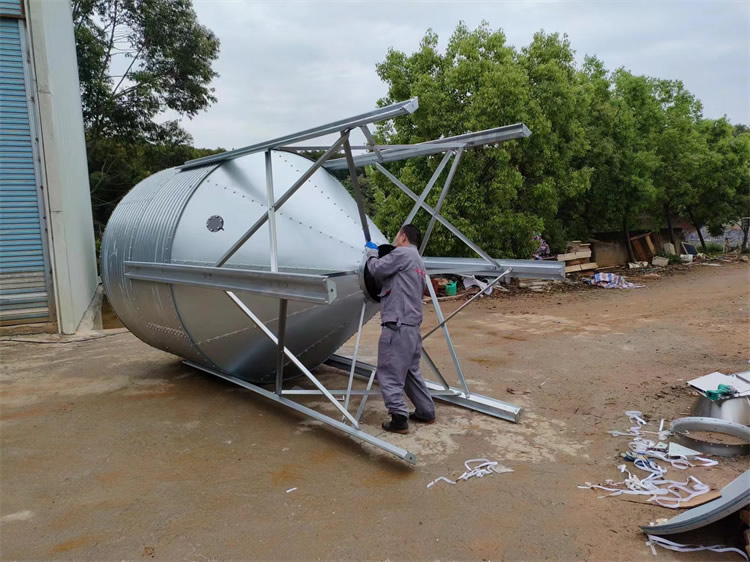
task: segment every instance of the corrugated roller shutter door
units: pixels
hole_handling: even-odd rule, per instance
[[[0,326],[34,322],[45,322],[49,320],[48,292],[45,271],[44,247],[39,208],[40,203],[35,172],[28,103],[25,89],[24,68],[19,23],[18,19],[0,18]]]

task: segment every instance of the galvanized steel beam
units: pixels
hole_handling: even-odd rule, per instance
[[[519,407],[480,394],[472,393],[469,398],[463,396],[463,391],[454,387],[449,387],[450,394],[445,393],[445,389],[440,385],[431,381],[425,381],[432,396],[437,400],[465,408],[514,423],[518,423],[523,410]],[[335,354],[325,362],[329,366],[346,371],[351,367],[351,359]],[[362,380],[368,380],[375,366],[359,361],[355,370],[355,375]]]
[[[246,155],[265,151],[286,145],[306,140],[384,120],[413,113],[418,107],[417,97],[409,100],[336,121],[267,141],[218,154],[192,160],[185,162],[179,169],[184,170],[222,162]]]
[[[490,276],[495,276],[512,267],[510,277],[519,278],[527,278],[557,280],[565,280],[564,262],[560,262],[548,260],[529,260],[495,259],[496,266],[491,266],[484,260],[476,258],[424,257],[423,260],[430,275],[441,274],[464,274]]]
[[[329,304],[336,299],[336,284],[329,276],[279,272],[275,272],[182,264],[153,263],[128,261],[124,262],[126,279],[140,280],[179,285],[189,285],[221,290],[236,290],[274,298],[308,302],[316,304]]]
[[[495,144],[530,136],[531,132],[523,122],[511,125],[434,140],[403,147],[383,147],[380,153],[382,160],[375,154],[362,154],[357,156],[354,163],[356,167],[361,167],[379,162],[391,162],[421,156],[440,153],[450,148],[467,148],[491,144]],[[347,165],[344,159],[338,158],[325,163],[325,167],[330,170],[346,169]]]

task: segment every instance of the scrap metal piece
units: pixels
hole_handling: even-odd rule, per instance
[[[724,420],[706,417],[686,417],[672,421],[671,428],[677,441],[684,445],[706,454],[726,457],[746,455],[750,454],[750,427]],[[734,444],[712,443],[689,436],[689,431],[705,431],[725,434],[743,440],[745,444]]]
[[[744,425],[750,426],[750,397],[734,397],[726,399],[716,400],[711,400],[705,396],[701,395],[696,398],[691,410],[691,415],[698,417],[709,417]]]
[[[666,535],[686,532],[700,528],[726,517],[750,504],[750,469],[742,474],[721,490],[721,496],[717,499],[684,512],[661,524],[645,525],[640,526],[644,533],[656,535]]]

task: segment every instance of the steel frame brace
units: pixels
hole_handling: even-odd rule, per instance
[[[417,456],[407,450],[387,442],[359,429],[335,419],[287,398],[278,395],[257,385],[219,371],[185,360],[184,364],[230,382],[264,397],[310,417],[354,437],[377,447],[411,464],[417,464]]]

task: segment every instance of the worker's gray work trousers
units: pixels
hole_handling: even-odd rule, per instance
[[[405,325],[389,327],[384,324],[379,342],[376,376],[388,413],[408,416],[409,412],[403,395],[404,391],[415,407],[417,412],[428,419],[435,416],[434,402],[420,373],[421,343],[421,335],[419,326],[409,326]]]

